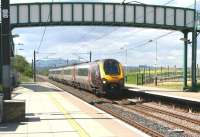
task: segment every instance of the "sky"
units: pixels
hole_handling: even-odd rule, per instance
[[[37,60],[44,59],[51,59],[56,58],[69,59],[75,59],[82,58],[82,60],[89,60],[89,56],[88,52],[92,50],[92,60],[100,59],[109,58],[114,58],[118,60],[124,64],[131,66],[144,65],[155,65],[156,59],[156,41],[149,42],[149,43],[143,46],[143,44],[164,34],[172,32],[172,33],[162,38],[157,40],[157,66],[166,66],[168,65],[173,66],[175,65],[179,67],[183,67],[183,41],[180,40],[183,36],[182,32],[157,29],[153,29],[130,27],[113,27],[91,26],[63,26],[61,27],[40,27],[18,28],[13,30],[12,34],[19,34],[20,37],[13,39],[16,45],[15,52],[20,55],[24,56],[30,63],[33,57],[33,53],[34,49],[38,49],[45,28],[46,29],[43,41],[40,48],[39,52],[37,55]],[[137,1],[148,4],[153,4],[162,5],[168,3],[168,6],[188,7],[193,8],[194,6],[194,0],[139,0]],[[11,3],[36,2],[47,2],[53,0],[11,0]],[[189,49],[188,66],[191,66],[191,45],[189,45],[188,48]],[[122,0],[95,0],[99,2],[122,2]],[[198,54],[197,63],[200,63],[199,57],[200,50],[199,43],[198,46]],[[74,0],[54,0],[54,2],[59,1],[59,2],[68,1],[76,1]],[[200,1],[197,1],[197,7],[199,7]],[[128,49],[127,52],[127,62],[126,59],[126,49]],[[88,0],[86,1],[90,1],[94,2],[94,0]],[[19,45],[19,43],[23,43],[23,45]],[[198,39],[198,43],[200,42],[200,39]]]

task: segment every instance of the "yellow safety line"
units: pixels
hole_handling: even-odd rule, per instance
[[[48,94],[51,100],[55,105],[64,115],[67,120],[70,124],[78,133],[80,137],[90,137],[88,133],[80,126],[78,122],[74,120],[74,119],[66,110],[56,99],[55,96],[54,98],[51,92],[50,94]]]

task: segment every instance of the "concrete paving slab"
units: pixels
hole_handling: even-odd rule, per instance
[[[14,92],[14,98],[21,100],[21,99],[26,101],[26,115],[27,121],[22,123],[10,123],[0,124],[0,137],[138,137],[140,136],[142,137],[149,136],[134,128],[110,115],[88,104],[66,92],[65,92],[60,89],[49,83],[39,83],[35,84],[31,83],[29,84],[24,84]]]
[[[185,100],[189,100],[197,102],[200,102],[200,92],[191,92],[179,91],[168,89],[159,88],[151,87],[139,86],[131,84],[126,84],[126,85],[128,89],[129,90],[139,92],[149,93],[150,94],[164,96],[169,97],[182,99]]]

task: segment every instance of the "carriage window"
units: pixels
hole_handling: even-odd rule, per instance
[[[71,69],[66,69],[68,70],[64,70],[64,74],[67,75],[71,75],[71,71],[72,73]]]
[[[86,68],[79,68],[78,71],[78,75],[81,76],[88,76],[88,69]]]

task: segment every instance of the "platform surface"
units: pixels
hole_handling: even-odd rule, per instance
[[[175,98],[186,100],[192,100],[190,101],[200,102],[200,92],[188,92],[177,90],[167,89],[161,88],[151,87],[139,86],[131,84],[126,84],[126,88],[129,90],[133,91],[142,92],[150,94],[158,95],[163,96]]]
[[[140,131],[123,122],[112,116],[84,102],[68,93],[63,91],[60,89],[49,83],[40,83],[34,84],[28,83],[30,84],[24,84],[19,87],[14,91],[13,96],[14,99],[26,100],[26,115],[27,121],[19,123],[8,123],[0,124],[0,137],[146,137],[149,136]]]

